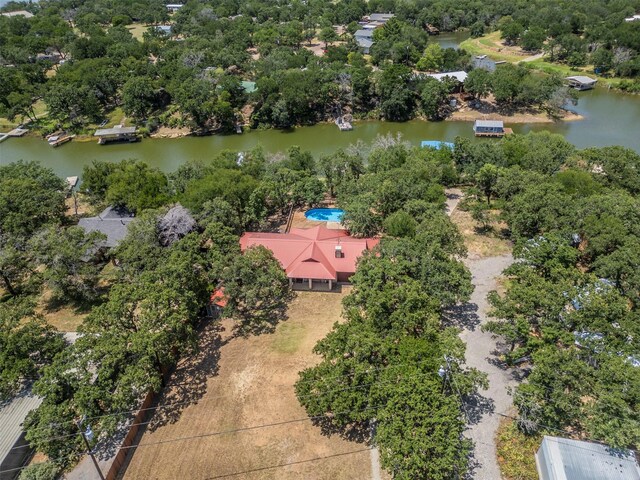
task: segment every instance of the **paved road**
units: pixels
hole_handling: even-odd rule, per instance
[[[486,312],[490,309],[485,296],[497,287],[496,281],[503,270],[514,261],[510,255],[476,259],[470,259],[465,261],[473,276],[472,281],[475,287],[469,303],[462,308],[456,317],[458,322],[463,328],[460,337],[466,344],[466,364],[487,373],[489,377],[489,389],[482,392],[473,404],[467,406],[467,411],[470,417],[470,426],[466,435],[475,442],[475,447],[471,477],[476,480],[497,480],[501,478],[498,465],[494,438],[501,418],[497,413],[506,413],[512,405],[512,399],[507,393],[507,387],[517,383],[510,372],[491,362],[495,360],[496,341],[490,333],[481,332],[480,326],[487,321]]]

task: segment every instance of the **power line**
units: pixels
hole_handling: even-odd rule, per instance
[[[264,428],[268,428],[306,421],[318,420],[324,418],[328,418],[328,414],[321,414],[323,415],[310,416],[276,422],[220,431],[210,432],[194,435],[181,437],[177,437],[160,441],[147,443],[140,443],[132,445],[119,447],[118,451],[123,450],[127,450],[135,448],[171,443],[181,441],[185,441],[236,433],[241,433],[249,431],[258,430]],[[351,409],[344,411],[330,413],[334,416],[350,413],[360,413],[371,410],[377,410],[385,405],[378,405],[373,407],[366,407],[360,410]],[[14,471],[18,471],[28,467],[26,466],[7,470],[1,470],[0,474]],[[63,456],[58,458],[48,459],[53,462],[66,459]]]
[[[206,480],[212,480],[231,477],[250,473],[254,473],[276,468],[280,468],[288,466],[297,465],[327,459],[350,455],[372,450],[373,447],[366,448],[342,453],[335,454],[303,460],[283,463],[275,465],[263,467],[227,474],[219,475],[212,477],[207,477]]]

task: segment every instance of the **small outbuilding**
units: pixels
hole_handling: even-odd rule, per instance
[[[0,13],[0,15],[7,17],[9,17],[22,16],[26,18],[30,18],[34,16],[33,14],[25,10],[20,10],[16,11],[13,11]]]
[[[166,7],[169,12],[174,13],[181,9],[184,5],[182,4],[167,4]]]
[[[581,91],[586,90],[593,89],[598,81],[587,76],[571,76],[565,78],[568,86],[576,89]]]
[[[602,444],[559,437],[545,436],[535,456],[538,473],[541,480],[640,480],[640,468],[632,451],[614,449]]]

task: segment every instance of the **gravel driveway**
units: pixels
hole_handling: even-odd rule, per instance
[[[510,370],[504,369],[495,361],[496,339],[489,333],[482,332],[480,326],[488,320],[486,314],[489,308],[486,298],[489,292],[497,288],[497,281],[503,270],[513,262],[511,255],[507,255],[476,259],[469,259],[465,261],[472,274],[472,281],[475,287],[469,303],[460,307],[453,312],[452,321],[463,328],[460,337],[466,344],[466,364],[487,373],[489,377],[489,388],[468,403],[466,409],[470,426],[466,435],[475,442],[475,446],[470,477],[477,480],[497,480],[501,478],[496,456],[495,435],[501,418],[499,413],[506,413],[512,405],[511,397],[507,393],[507,387],[515,385],[516,381]]]

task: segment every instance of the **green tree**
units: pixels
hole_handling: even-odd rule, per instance
[[[427,117],[431,119],[438,119],[442,117],[443,108],[447,103],[449,95],[449,89],[445,83],[432,78],[427,78],[424,82],[421,93],[420,101],[422,110]]]
[[[241,255],[234,258],[222,271],[221,279],[228,301],[225,313],[238,319],[240,323],[237,329],[243,334],[273,329],[279,320],[283,318],[286,313],[287,303],[291,296],[289,281],[279,262],[274,257],[271,251],[261,246],[257,246],[248,249]]]
[[[104,234],[97,232],[85,233],[81,227],[75,227],[63,228],[51,227],[35,235],[30,241],[30,247],[34,250],[36,262],[45,266],[41,275],[55,296],[62,299],[91,300],[95,299],[98,293],[97,284],[99,279],[100,265],[93,262],[91,258],[97,251],[106,238]]]
[[[476,68],[470,72],[465,80],[464,85],[465,91],[477,98],[481,99],[489,94],[491,83],[491,75],[487,70],[480,68]]]
[[[500,169],[493,164],[487,163],[480,168],[475,177],[476,183],[486,197],[487,205],[491,206],[491,196],[495,193],[500,173]]]
[[[328,44],[338,40],[338,36],[333,27],[331,26],[326,26],[321,29],[318,35],[318,39],[324,43],[324,47],[325,51],[328,47]]]
[[[131,211],[136,212],[151,208],[155,208],[168,203],[169,199],[168,178],[158,169],[149,167],[146,163],[139,161],[127,160],[120,163],[116,169],[107,177],[108,188],[106,194],[106,201],[118,208],[125,208]]]
[[[0,167],[0,234],[14,234],[22,236],[29,236],[44,225],[60,221],[65,210],[64,198],[65,183],[50,170],[36,162],[26,162],[20,161]]]
[[[14,300],[0,304],[0,399],[6,400],[22,388],[25,382],[29,382],[39,375],[44,367],[52,361],[55,355],[65,347],[64,339],[56,330],[45,322],[43,318],[34,314],[33,307],[28,300]]]
[[[411,238],[415,236],[417,223],[413,216],[406,212],[401,210],[399,210],[388,217],[384,220],[383,225],[385,231],[388,235],[398,237],[407,237]]]
[[[444,54],[441,46],[437,43],[429,43],[426,48],[422,56],[416,66],[417,69],[423,71],[440,71],[444,63]]]
[[[152,81],[146,77],[133,77],[126,82],[123,87],[122,94],[123,109],[126,114],[140,120],[146,119],[153,109],[156,103],[156,95]]]

